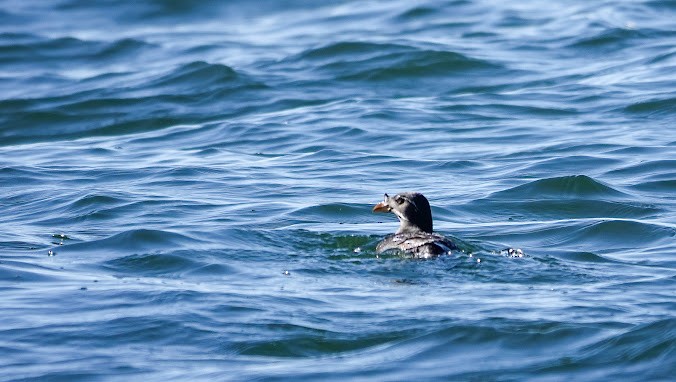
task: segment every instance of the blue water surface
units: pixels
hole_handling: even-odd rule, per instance
[[[182,1],[1,0],[0,5],[0,375],[1,381],[426,380],[510,381],[669,381],[676,375],[676,4],[671,0],[520,2],[487,1]],[[397,228],[395,216],[370,213],[383,194],[409,190],[425,193],[432,205],[436,231],[456,240],[462,250],[431,260],[414,260],[393,254],[375,255],[376,242]],[[513,258],[499,251],[507,247],[522,248],[526,256]]]

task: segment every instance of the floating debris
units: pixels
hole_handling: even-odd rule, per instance
[[[56,252],[52,250],[48,250],[47,255],[51,257],[51,256],[55,256],[56,254]]]
[[[290,272],[287,270],[286,270],[282,273],[285,275],[290,275]]]
[[[55,239],[58,239],[58,241],[52,241],[52,244],[57,245],[64,245],[64,241],[67,240],[73,240],[68,235],[64,234],[52,234],[51,237]]]
[[[353,251],[355,253],[361,253],[361,251],[362,251],[360,247],[356,247]]]
[[[517,248],[517,249],[512,248],[508,248],[501,251],[502,252],[500,253],[513,258],[519,258],[524,257],[524,253],[522,249]]]

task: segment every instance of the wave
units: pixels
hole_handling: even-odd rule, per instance
[[[101,47],[101,49],[92,56],[92,58],[102,60],[117,60],[128,57],[132,55],[137,55],[149,48],[155,47],[155,45],[141,40],[130,38],[126,38],[114,41]]]
[[[345,80],[368,81],[383,81],[414,77],[421,78],[426,78],[451,75],[474,70],[489,69],[498,70],[501,66],[486,60],[472,58],[456,52],[422,48],[402,44],[362,42],[337,42],[317,48],[310,49],[293,58],[293,61],[304,61],[306,65],[308,61],[320,61],[312,68],[331,73],[336,79]]]
[[[439,9],[435,7],[423,6],[416,6],[405,11],[396,16],[396,19],[401,21],[416,20],[427,17],[428,16],[432,16],[438,14]]]
[[[284,333],[285,341],[276,341],[249,339],[235,342],[231,346],[232,350],[242,355],[251,356],[278,357],[284,358],[297,357],[314,357],[319,356],[324,357],[331,354],[337,355],[352,352],[366,352],[370,349],[375,349],[386,344],[398,342],[406,338],[410,334],[405,331],[394,331],[382,333],[374,333],[364,336],[357,341],[349,335],[292,324],[274,323],[257,324],[252,327],[257,338],[262,333],[270,332],[275,333]]]
[[[619,378],[623,379],[627,378],[639,380],[669,380],[674,371],[659,366],[672,359],[676,352],[676,319],[668,318],[643,324],[639,324],[586,346],[579,349],[564,362],[560,362],[541,368],[539,372],[548,373],[565,371],[568,376],[572,365],[576,365],[576,369],[585,369],[580,366],[608,365],[622,365],[616,371],[612,367],[606,371],[609,379]],[[651,368],[639,367],[633,372],[635,366],[651,364],[656,366]]]
[[[673,1],[655,0],[649,0],[644,2],[645,5],[649,7],[659,11],[666,10],[676,10],[676,2],[672,0]]]
[[[114,86],[77,92],[49,99],[19,100],[0,100],[0,110],[7,111],[7,122],[0,129],[0,146],[51,139],[62,139],[69,140],[95,136],[111,136],[133,134],[157,130],[184,124],[193,124],[200,121],[193,116],[198,107],[204,106],[212,110],[214,100],[223,99],[225,103],[236,92],[267,89],[266,85],[237,72],[228,66],[197,61],[182,65],[168,72],[141,82],[137,81],[132,86],[124,87]],[[36,111],[33,105],[49,104]]]
[[[7,182],[12,181],[26,186],[33,185],[38,185],[44,182],[46,175],[30,167],[24,166],[4,166],[0,168],[0,179]],[[0,128],[0,136],[2,131]]]
[[[391,43],[380,43],[353,41],[344,41],[329,44],[316,48],[309,49],[292,58],[292,59],[300,61],[312,60],[313,61],[320,60],[335,61],[339,59],[353,59],[357,57],[374,57],[386,53],[403,52],[411,50],[410,46]]]
[[[18,283],[30,282],[28,283],[39,282],[52,282],[64,279],[64,275],[57,270],[50,268],[48,265],[36,263],[34,259],[30,259],[20,258],[15,260],[4,256],[0,262],[0,281],[13,283],[17,289],[22,287]],[[13,288],[6,284],[1,288],[5,293]],[[3,247],[5,243],[0,243]]]
[[[236,71],[226,65],[218,64],[212,64],[202,61],[198,61],[182,65],[156,80],[146,85],[148,87],[173,87],[187,86],[194,89],[200,89],[205,86],[221,85],[225,83],[231,83],[240,79],[240,77]]]
[[[173,253],[148,253],[144,254],[136,254],[113,259],[105,262],[100,266],[117,274],[129,275],[133,274],[145,276],[161,276],[180,275],[192,270],[206,266],[207,264],[190,258],[187,254],[180,255]],[[222,264],[219,268],[223,271],[227,268]]]
[[[518,199],[523,200],[531,198],[578,199],[607,199],[611,200],[615,199],[628,197],[628,195],[586,175],[573,175],[567,176],[541,179],[492,194],[489,198],[500,200]]]
[[[526,116],[531,116],[535,115],[544,116],[563,116],[580,114],[578,110],[572,107],[566,108],[562,108],[528,105],[520,105],[510,101],[503,103],[467,104],[459,103],[441,107],[438,109],[456,113],[460,111],[473,112],[472,117],[479,117],[483,119],[501,119],[504,117],[495,117],[507,114],[511,115],[520,114]],[[485,91],[496,90],[496,87],[475,86],[471,86],[453,90],[453,92],[475,92],[480,93]],[[477,108],[481,109],[481,115],[477,113]],[[511,141],[515,139],[515,136],[510,136]],[[532,137],[528,136],[526,137],[532,139]],[[500,139],[505,139],[501,136]]]
[[[588,218],[600,217],[607,218],[643,218],[655,216],[665,211],[664,209],[651,204],[625,201],[611,201],[595,199],[570,199],[570,196],[560,199],[554,199],[550,196],[539,200],[533,200],[533,195],[523,195],[522,200],[514,195],[514,199],[506,200],[500,197],[496,199],[492,197],[474,200],[458,208],[472,215],[502,216],[511,220],[536,219],[555,219]]]
[[[622,159],[614,158],[608,158],[601,155],[573,155],[559,156],[543,159],[532,156],[531,164],[519,171],[526,171],[530,173],[542,173],[546,174],[555,171],[565,172],[572,168],[581,171],[594,171],[600,168],[606,168],[623,163]],[[519,153],[523,157],[528,157],[523,153]]]
[[[634,103],[624,108],[623,110],[630,113],[653,115],[657,115],[676,114],[676,97],[667,98],[655,99]]]
[[[201,104],[207,102],[212,102],[214,97],[224,97],[238,91],[253,90],[263,90],[268,88],[265,84],[235,70],[227,65],[202,61],[196,61],[179,65],[167,72],[157,75],[142,83],[137,83],[135,87],[116,90],[122,98],[120,101],[135,104],[151,102],[156,103],[191,104]]]
[[[676,228],[668,226],[633,220],[626,220],[611,219],[594,222],[583,226],[565,235],[559,243],[561,246],[582,247],[605,252],[612,250],[641,249],[645,249],[673,239],[676,234]],[[640,260],[636,258],[633,260]]]
[[[652,159],[640,163],[622,167],[608,172],[608,174],[615,175],[620,175],[636,177],[641,175],[653,177],[658,176],[664,176],[671,177],[676,169],[676,159]]]
[[[643,182],[635,184],[631,187],[643,191],[649,191],[658,192],[661,194],[676,192],[676,179],[668,179],[670,180],[651,181]]]
[[[0,32],[0,47],[6,47],[14,45],[18,43],[23,44],[38,41],[44,37],[35,34],[24,32]],[[0,15],[2,14],[0,10]]]
[[[483,60],[474,59],[455,52],[432,51],[399,53],[376,58],[360,63],[361,68],[339,76],[340,79],[352,80],[383,81],[415,77],[427,77],[446,76],[465,71],[479,69],[495,68],[495,65]]]
[[[164,249],[177,249],[183,247],[188,247],[198,245],[200,241],[189,236],[165,230],[149,229],[133,229],[111,235],[105,238],[63,245],[59,250],[64,253],[87,252],[116,253],[120,253],[156,251]]]
[[[608,28],[593,36],[579,39],[567,47],[576,48],[588,48],[592,49],[609,48],[615,49],[619,47],[628,46],[633,39],[644,38],[650,37],[649,33],[643,30],[626,28]]]
[[[363,205],[346,203],[326,203],[318,205],[305,207],[292,211],[289,217],[298,220],[300,219],[305,220],[309,219],[315,221],[324,221],[328,218],[340,219],[344,221],[347,220],[351,221],[357,216],[364,215],[364,211],[369,211]]]
[[[603,256],[593,252],[585,251],[573,251],[571,252],[567,252],[561,256],[566,258],[564,259],[578,262],[595,263],[616,263],[619,261],[614,259]]]
[[[13,64],[11,65],[42,66],[48,61],[55,63],[66,60],[71,63],[75,59],[84,64],[94,64],[98,62],[109,66],[117,61],[141,54],[148,49],[156,46],[138,39],[126,38],[110,42],[93,40],[84,40],[73,37],[65,37],[49,38],[38,35],[28,34],[9,35],[4,33],[0,38],[0,52],[5,57],[0,65]]]

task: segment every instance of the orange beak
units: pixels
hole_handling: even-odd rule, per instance
[[[374,212],[381,212],[385,213],[390,212],[391,209],[390,208],[385,201],[382,201],[374,206],[372,210]]]

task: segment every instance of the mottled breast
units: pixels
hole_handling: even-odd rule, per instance
[[[376,248],[376,253],[381,253],[386,251],[395,250],[401,251],[419,258],[427,258],[437,256],[448,252],[457,249],[457,246],[451,241],[441,235],[425,233],[417,233],[415,234],[399,234],[389,235],[378,244]]]

